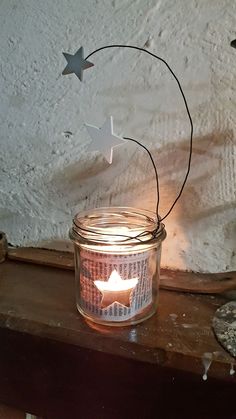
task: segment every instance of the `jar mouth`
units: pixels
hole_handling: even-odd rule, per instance
[[[156,214],[150,211],[129,207],[101,207],[81,212],[75,215],[73,222],[73,226],[70,232],[70,238],[74,241],[80,242],[86,240],[97,242],[104,244],[119,244],[142,243],[157,239],[162,241],[166,235],[164,225],[160,223],[157,231],[157,218]]]

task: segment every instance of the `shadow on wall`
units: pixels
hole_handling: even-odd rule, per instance
[[[166,241],[167,254],[163,259],[164,264],[168,266],[175,266],[200,271],[220,271],[236,269],[236,258],[235,254],[236,244],[236,173],[234,165],[235,157],[235,143],[232,130],[223,132],[215,132],[206,136],[194,139],[194,144],[192,164],[190,176],[182,196],[170,216],[165,220],[169,236]],[[162,160],[161,179],[161,194],[162,202],[160,208],[161,215],[165,214],[177,195],[184,175],[186,164],[188,147],[187,142],[183,140],[176,151],[167,147],[156,160]]]
[[[120,148],[118,146],[111,166],[100,153],[96,153],[96,157],[90,153],[91,154],[86,154],[86,159],[81,160],[67,166],[61,171],[55,173],[52,179],[52,183],[53,189],[57,191],[61,201],[62,206],[65,204],[65,195],[67,203],[72,209],[73,213],[86,209],[108,205],[112,205],[112,196],[114,192],[114,187],[116,180],[122,178],[123,173],[128,172],[128,167],[129,157],[133,150],[127,150],[128,146],[125,145]],[[127,158],[123,158],[124,154]]]
[[[228,130],[224,132],[214,132],[203,137],[194,137],[194,143],[191,172],[183,194],[169,217],[165,220],[168,236],[165,245],[166,257],[163,265],[174,267],[205,271],[214,269],[208,259],[214,252],[217,259],[222,249],[215,251],[221,239],[223,247],[228,246],[227,262],[220,268],[215,270],[224,270],[236,268],[236,257],[234,252],[236,248],[236,222],[234,213],[236,201],[236,174],[234,166],[234,150],[235,144],[232,131]],[[148,156],[144,157],[144,152],[136,147],[133,143],[125,145],[127,159],[122,158],[125,151],[117,148],[113,164],[110,166],[100,155],[93,159],[75,163],[66,167],[62,172],[56,174],[53,179],[53,187],[60,190],[60,196],[66,196],[67,204],[72,208],[74,213],[83,209],[103,206],[120,205],[131,206],[154,210],[156,203],[156,189],[153,171]],[[186,171],[189,148],[189,139],[164,146],[159,151],[152,152],[159,173],[161,202],[159,213],[163,216],[167,212],[178,193]]]

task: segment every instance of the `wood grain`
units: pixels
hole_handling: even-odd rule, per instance
[[[215,361],[211,370],[212,375],[224,375],[227,379],[229,366],[233,359],[218,345],[211,328],[212,317],[215,311],[225,300],[219,297],[195,295],[165,291],[160,292],[159,312],[150,319],[136,327],[124,327],[116,329],[87,323],[77,312],[75,302],[74,273],[69,271],[23,263],[8,261],[0,265],[0,276],[1,280],[0,295],[0,327],[5,327],[15,330],[49,338],[91,349],[97,350],[142,361],[180,368],[201,374],[203,369],[202,358],[205,351],[214,353]]]
[[[217,273],[215,274],[197,273],[169,270],[171,269],[161,269],[160,287],[164,289],[183,292],[210,294],[219,294],[236,289],[236,272]],[[59,268],[70,270],[74,270],[74,257],[73,253],[45,249],[31,248],[15,248],[13,249],[9,249],[8,254],[8,258],[11,260],[15,260]]]
[[[69,252],[65,252],[53,250],[36,248],[22,247],[17,248],[8,248],[8,259],[12,260],[16,260],[24,262],[54,267],[63,269],[74,270],[74,257],[73,253]]]
[[[26,414],[23,412],[8,406],[1,404],[0,405],[0,419],[24,419],[26,418]]]
[[[222,294],[228,291],[236,290],[236,272],[214,273],[215,274],[203,273],[195,273],[191,272],[177,271],[166,269],[161,269],[161,288],[169,290],[176,291],[191,293],[206,294]]]
[[[233,417],[235,410],[236,379],[230,375],[231,364],[235,361],[217,342],[211,328],[212,319],[216,309],[225,302],[224,298],[217,296],[179,293],[162,290],[160,294],[158,313],[145,322],[136,326],[116,328],[99,326],[87,323],[77,312],[75,302],[74,273],[68,270],[13,261],[5,261],[0,267],[0,401],[49,419],[66,419],[74,417],[89,419],[99,418],[103,419],[136,418],[144,419],[169,418],[203,419],[218,418],[226,419]],[[211,354],[212,359],[207,382],[202,381],[204,370],[203,362],[207,352]]]
[[[6,235],[6,234],[0,231],[0,263],[1,263],[6,259],[8,246]]]

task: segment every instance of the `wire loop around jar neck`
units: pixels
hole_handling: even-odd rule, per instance
[[[143,244],[158,240],[162,241],[166,236],[165,226],[159,220],[157,223],[156,214],[146,210],[139,210],[135,208],[127,207],[110,207],[106,208],[99,208],[82,212],[78,214],[74,217],[72,229],[70,231],[70,237],[73,241],[84,242],[92,242],[110,246],[112,244],[120,245]]]

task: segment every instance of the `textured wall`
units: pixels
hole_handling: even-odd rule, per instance
[[[85,72],[83,85],[74,75],[62,78],[61,73],[66,63],[61,51],[74,53],[82,44],[87,54],[96,48],[108,43],[130,43],[147,48],[165,58],[179,76],[188,100],[194,123],[194,149],[191,176],[181,200],[166,222],[168,237],[164,243],[162,265],[203,271],[236,270],[236,189],[235,185],[236,123],[236,51],[229,46],[230,40],[236,37],[236,3],[230,0],[85,0],[1,0],[0,24],[1,129],[0,178],[0,229],[6,232],[11,243],[17,245],[39,245],[64,246],[62,239],[66,238],[73,214],[82,209],[108,205],[130,205],[151,209],[155,208],[155,183],[150,163],[146,155],[133,144],[123,146],[114,152],[114,162],[110,167],[99,153],[86,153],[86,147],[90,141],[83,122],[100,126],[109,114],[114,115],[114,132],[142,140],[153,152],[158,167],[161,185],[161,216],[165,213],[176,195],[184,175],[188,152],[189,124],[183,104],[175,83],[162,64],[139,52],[124,50],[109,50],[92,57],[96,67]]]

